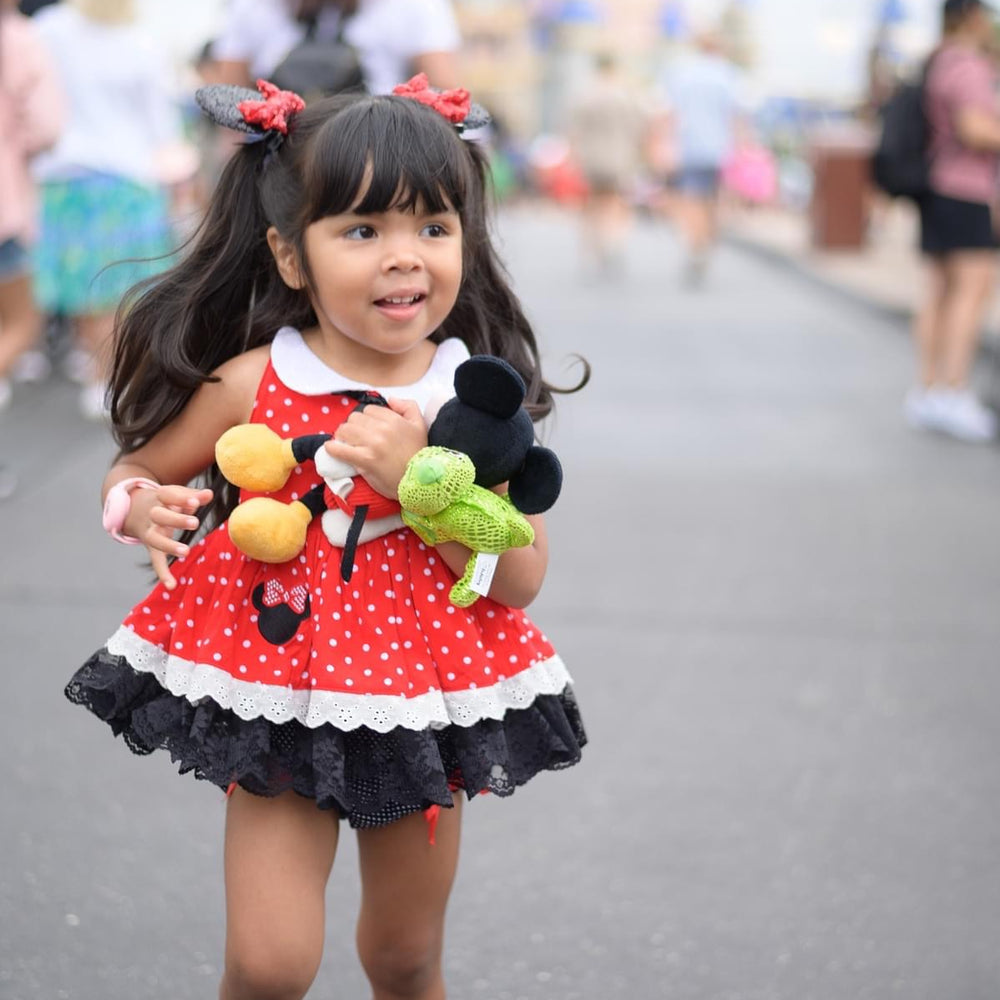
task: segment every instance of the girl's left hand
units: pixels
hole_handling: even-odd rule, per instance
[[[399,483],[413,454],[427,444],[427,429],[419,407],[416,401],[388,398],[388,407],[370,405],[359,411],[353,412],[324,446],[330,455],[355,467],[370,485],[383,496],[395,499]]]

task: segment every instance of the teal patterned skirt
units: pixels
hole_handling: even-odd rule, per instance
[[[140,280],[158,274],[170,265],[170,235],[167,197],[161,189],[105,174],[93,174],[62,181],[45,182],[41,186],[41,216],[40,237],[34,249],[35,290],[39,305],[45,312],[75,315],[113,311],[128,288]]]

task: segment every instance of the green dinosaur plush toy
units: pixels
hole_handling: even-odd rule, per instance
[[[471,586],[479,554],[500,554],[508,549],[530,545],[534,540],[534,529],[506,495],[500,495],[475,484],[476,470],[470,457],[463,453],[439,446],[428,446],[417,452],[410,461],[398,488],[403,520],[426,544],[435,545],[448,541],[458,541],[473,551],[463,574],[451,589],[448,597],[457,607],[469,607],[480,596]]]

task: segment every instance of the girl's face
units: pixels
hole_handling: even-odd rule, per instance
[[[355,355],[371,351],[383,355],[402,355],[422,342],[439,327],[454,306],[462,277],[462,229],[459,215],[451,210],[432,214],[418,203],[413,211],[396,209],[369,215],[346,213],[324,217],[308,226],[303,242],[312,278],[312,299],[322,332]],[[294,285],[282,264],[281,249],[275,255],[286,282]]]

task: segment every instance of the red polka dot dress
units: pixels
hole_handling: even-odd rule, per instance
[[[354,492],[353,469],[333,466],[320,445],[314,460],[302,461],[273,498],[287,504],[318,486],[325,491],[327,509],[311,520],[302,552],[286,564],[266,564],[248,558],[232,544],[225,524],[212,531],[172,568],[179,585],[171,592],[160,584],[136,606],[110,640],[73,677],[66,694],[108,722],[136,753],[166,748],[180,767],[225,788],[235,783],[256,794],[273,795],[292,788],[363,827],[384,824],[416,810],[451,805],[451,789],[509,794],[535,773],[576,763],[586,739],[565,667],[545,636],[525,614],[483,597],[465,610],[447,600],[455,577],[436,553],[401,523],[397,505],[386,501],[366,518],[347,583],[341,576],[341,562],[352,517],[350,504],[333,502]],[[415,399],[423,409],[452,395],[453,370],[469,355],[463,343],[453,339],[440,344],[428,372],[416,385],[386,389],[359,385],[329,369],[308,348],[297,331],[287,328],[277,332],[250,421],[265,424],[286,439],[333,433],[367,391]]]

